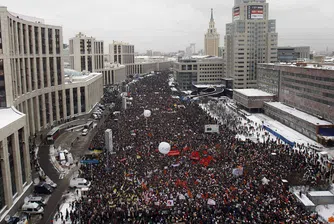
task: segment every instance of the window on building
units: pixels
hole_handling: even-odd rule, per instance
[[[58,99],[59,111],[60,119],[63,119],[64,117],[63,108],[64,110],[63,105],[63,97],[62,90],[59,90],[58,93]]]
[[[6,107],[6,92],[5,83],[4,66],[4,60],[2,59],[0,59],[0,107]]]
[[[81,112],[86,112],[85,97],[85,87],[80,87],[80,92],[81,100],[80,98],[81,102]]]
[[[22,127],[18,132],[19,143],[20,157],[21,165],[22,181],[23,185],[26,181],[25,166],[25,158],[24,154],[25,148],[24,131],[24,130]]]
[[[14,145],[15,147],[14,140],[14,134],[10,135],[12,136],[7,137],[8,156],[8,157],[10,169],[11,182],[12,190],[12,195],[14,196],[17,192],[16,182],[15,173],[14,155]]]
[[[53,54],[53,31],[52,29],[48,29],[48,40],[49,48],[48,46],[49,50],[49,54]]]
[[[66,116],[69,117],[71,115],[71,111],[70,96],[70,89],[66,89],[65,91],[66,97],[66,108],[67,112]]]
[[[0,162],[0,209],[1,209],[5,206],[6,202],[5,204],[4,186],[4,182],[2,174],[2,162]],[[2,156],[3,152],[3,142],[0,142],[0,153]]]
[[[74,88],[72,89],[73,93],[73,102],[74,114],[78,114],[78,97],[77,90],[78,92],[77,88]]]

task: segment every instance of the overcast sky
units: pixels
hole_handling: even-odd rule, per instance
[[[43,18],[47,24],[61,25],[63,29],[64,43],[68,43],[68,39],[80,31],[88,35],[103,40],[108,44],[115,40],[120,40],[134,44],[136,52],[144,52],[148,49],[167,52],[183,50],[191,43],[196,43],[196,50],[203,49],[204,35],[208,27],[210,16],[210,8],[214,8],[214,15],[217,29],[221,36],[221,45],[222,47],[225,31],[225,24],[232,21],[232,9],[234,0],[155,0],[98,0],[94,1],[80,0],[1,0],[1,5],[7,6],[9,11],[25,15]],[[276,19],[279,38],[279,46],[310,45],[311,49],[318,50],[334,49],[334,15],[333,11],[334,5],[334,0],[268,0],[270,11],[270,19]]]

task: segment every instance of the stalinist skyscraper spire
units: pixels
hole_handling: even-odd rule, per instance
[[[220,36],[215,27],[215,22],[213,16],[213,9],[211,9],[211,18],[209,24],[209,28],[206,34],[205,35],[205,39],[204,43],[205,49],[205,54],[208,55],[214,56],[218,56],[218,52],[219,46]]]

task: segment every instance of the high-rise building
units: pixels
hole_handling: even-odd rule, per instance
[[[113,43],[109,45],[109,53],[111,58],[110,61],[116,63],[127,65],[128,64],[133,64],[134,62],[134,45],[131,45],[127,43],[115,41],[113,41]]]
[[[80,32],[79,34],[69,40],[70,56],[70,60],[71,68],[77,71],[86,71],[93,72],[99,69],[102,69],[104,65],[104,45],[103,41],[97,41],[94,37],[89,37]]]
[[[225,73],[225,77],[232,78],[234,79],[234,88],[255,88],[257,85],[257,79],[256,75],[258,63],[271,63],[277,61],[277,45],[276,20],[269,20],[269,4],[264,0],[235,0],[235,5],[232,10],[232,18],[233,22],[226,25],[225,46],[225,62],[226,66]]]
[[[206,34],[205,35],[204,45],[205,47],[205,55],[216,56],[218,56],[218,51],[220,39],[220,35],[215,27],[215,22],[213,16],[213,9],[211,9],[211,18],[209,24],[209,28]]]
[[[43,20],[9,12],[6,7],[0,7],[0,128],[0,155],[1,159],[0,172],[0,220],[17,207],[15,204],[23,203],[25,196],[29,194],[33,185],[30,161],[29,144],[32,136],[41,131],[68,119],[88,113],[101,98],[103,92],[102,75],[98,73],[84,75],[83,73],[67,75],[64,70],[63,59],[63,46],[62,27],[45,24]]]
[[[69,40],[70,62],[71,68],[77,71],[85,71],[102,73],[103,77],[103,85],[110,85],[122,82],[126,79],[126,69],[124,65],[121,65],[112,61],[108,62],[108,59],[110,59],[110,55],[108,53],[107,57],[104,53],[104,41],[98,41],[93,37],[89,37],[81,33],[79,33],[74,37]]]

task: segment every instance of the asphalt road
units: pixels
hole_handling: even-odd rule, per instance
[[[54,191],[49,199],[47,204],[44,209],[44,215],[42,219],[37,223],[41,224],[50,223],[56,211],[58,205],[62,203],[62,197],[64,193],[68,191],[69,182],[74,172],[78,170],[78,167],[73,168],[63,179],[59,179],[59,173],[55,169],[52,164],[50,160],[49,153],[49,145],[41,145],[39,148],[39,162],[46,175],[54,182],[59,186],[54,190]],[[91,130],[87,136],[81,136],[81,132],[65,132],[56,140],[55,144],[56,148],[59,145],[65,146],[66,145],[70,145],[71,142],[78,137],[80,138],[72,144],[73,145],[70,151],[72,154],[75,160],[79,160],[84,154],[89,153],[88,147],[89,147],[91,141],[97,132],[97,131],[103,124],[107,116],[108,112],[106,112],[106,115],[99,121],[97,126],[92,130]]]

